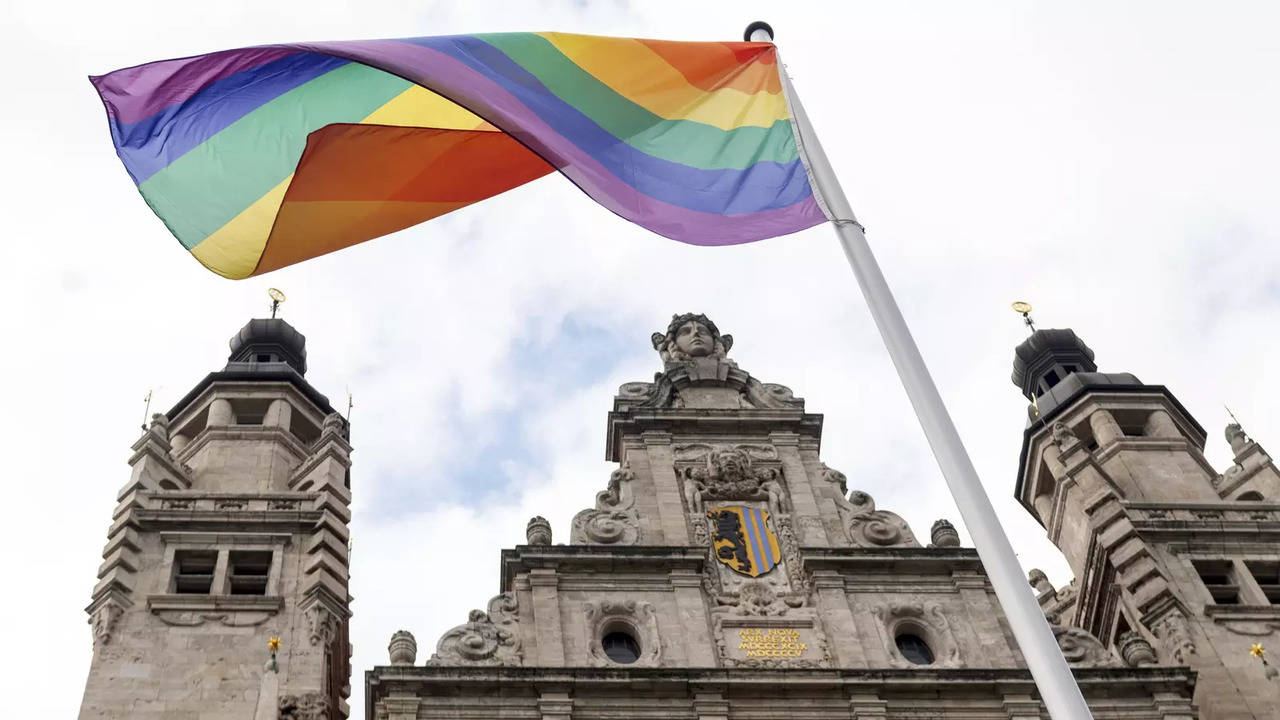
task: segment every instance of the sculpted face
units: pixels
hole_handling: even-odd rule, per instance
[[[745,473],[745,465],[742,458],[735,452],[730,452],[719,455],[714,461],[718,468],[721,477],[725,479],[734,480],[740,479]]]
[[[676,347],[690,357],[703,357],[711,354],[714,349],[714,338],[709,329],[701,323],[694,321],[690,321],[683,324],[676,333],[675,342]]]

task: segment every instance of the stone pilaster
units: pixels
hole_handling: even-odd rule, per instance
[[[658,513],[663,535],[664,545],[688,545],[690,540],[679,480],[676,474],[671,444],[672,439],[669,433],[654,431],[646,431],[643,435],[657,498]]]
[[[555,570],[538,568],[530,571],[529,578],[533,600],[533,613],[537,650],[536,661],[538,665],[559,667],[565,665],[564,643],[561,612],[558,590],[559,579]]]
[[[824,547],[830,544],[821,520],[822,516],[819,510],[816,497],[799,451],[800,436],[793,432],[775,432],[770,434],[770,441],[778,451],[793,506],[793,514],[798,519],[797,526],[800,545],[807,547]]]

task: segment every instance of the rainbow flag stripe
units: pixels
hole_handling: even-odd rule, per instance
[[[90,78],[105,104],[116,151],[148,204],[189,251],[210,270],[232,279],[257,275],[414,225],[508,190],[557,170],[608,210],[666,237],[696,245],[739,244],[793,232],[825,221],[802,163],[779,75],[776,49],[771,43],[658,41],[551,33],[510,33],[260,46],[141,65]]]

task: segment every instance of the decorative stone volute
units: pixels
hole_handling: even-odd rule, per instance
[[[552,544],[552,529],[550,524],[543,516],[535,516],[529,520],[526,529],[526,537],[528,545],[541,545],[543,546]]]
[[[955,527],[947,519],[938,519],[933,525],[931,529],[931,539],[933,547],[960,547],[960,537]]]
[[[416,660],[417,647],[416,640],[410,632],[403,630],[398,630],[393,634],[388,647],[390,662],[392,666],[412,666]]]

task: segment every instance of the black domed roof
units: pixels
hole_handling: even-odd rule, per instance
[[[1011,380],[1029,398],[1039,394],[1037,390],[1042,379],[1053,379],[1046,384],[1051,386],[1073,372],[1095,372],[1094,353],[1071,329],[1041,329],[1034,332],[1016,348]]]
[[[282,319],[253,319],[229,340],[230,350],[229,363],[285,363],[301,374],[306,374],[306,364],[305,336]]]

